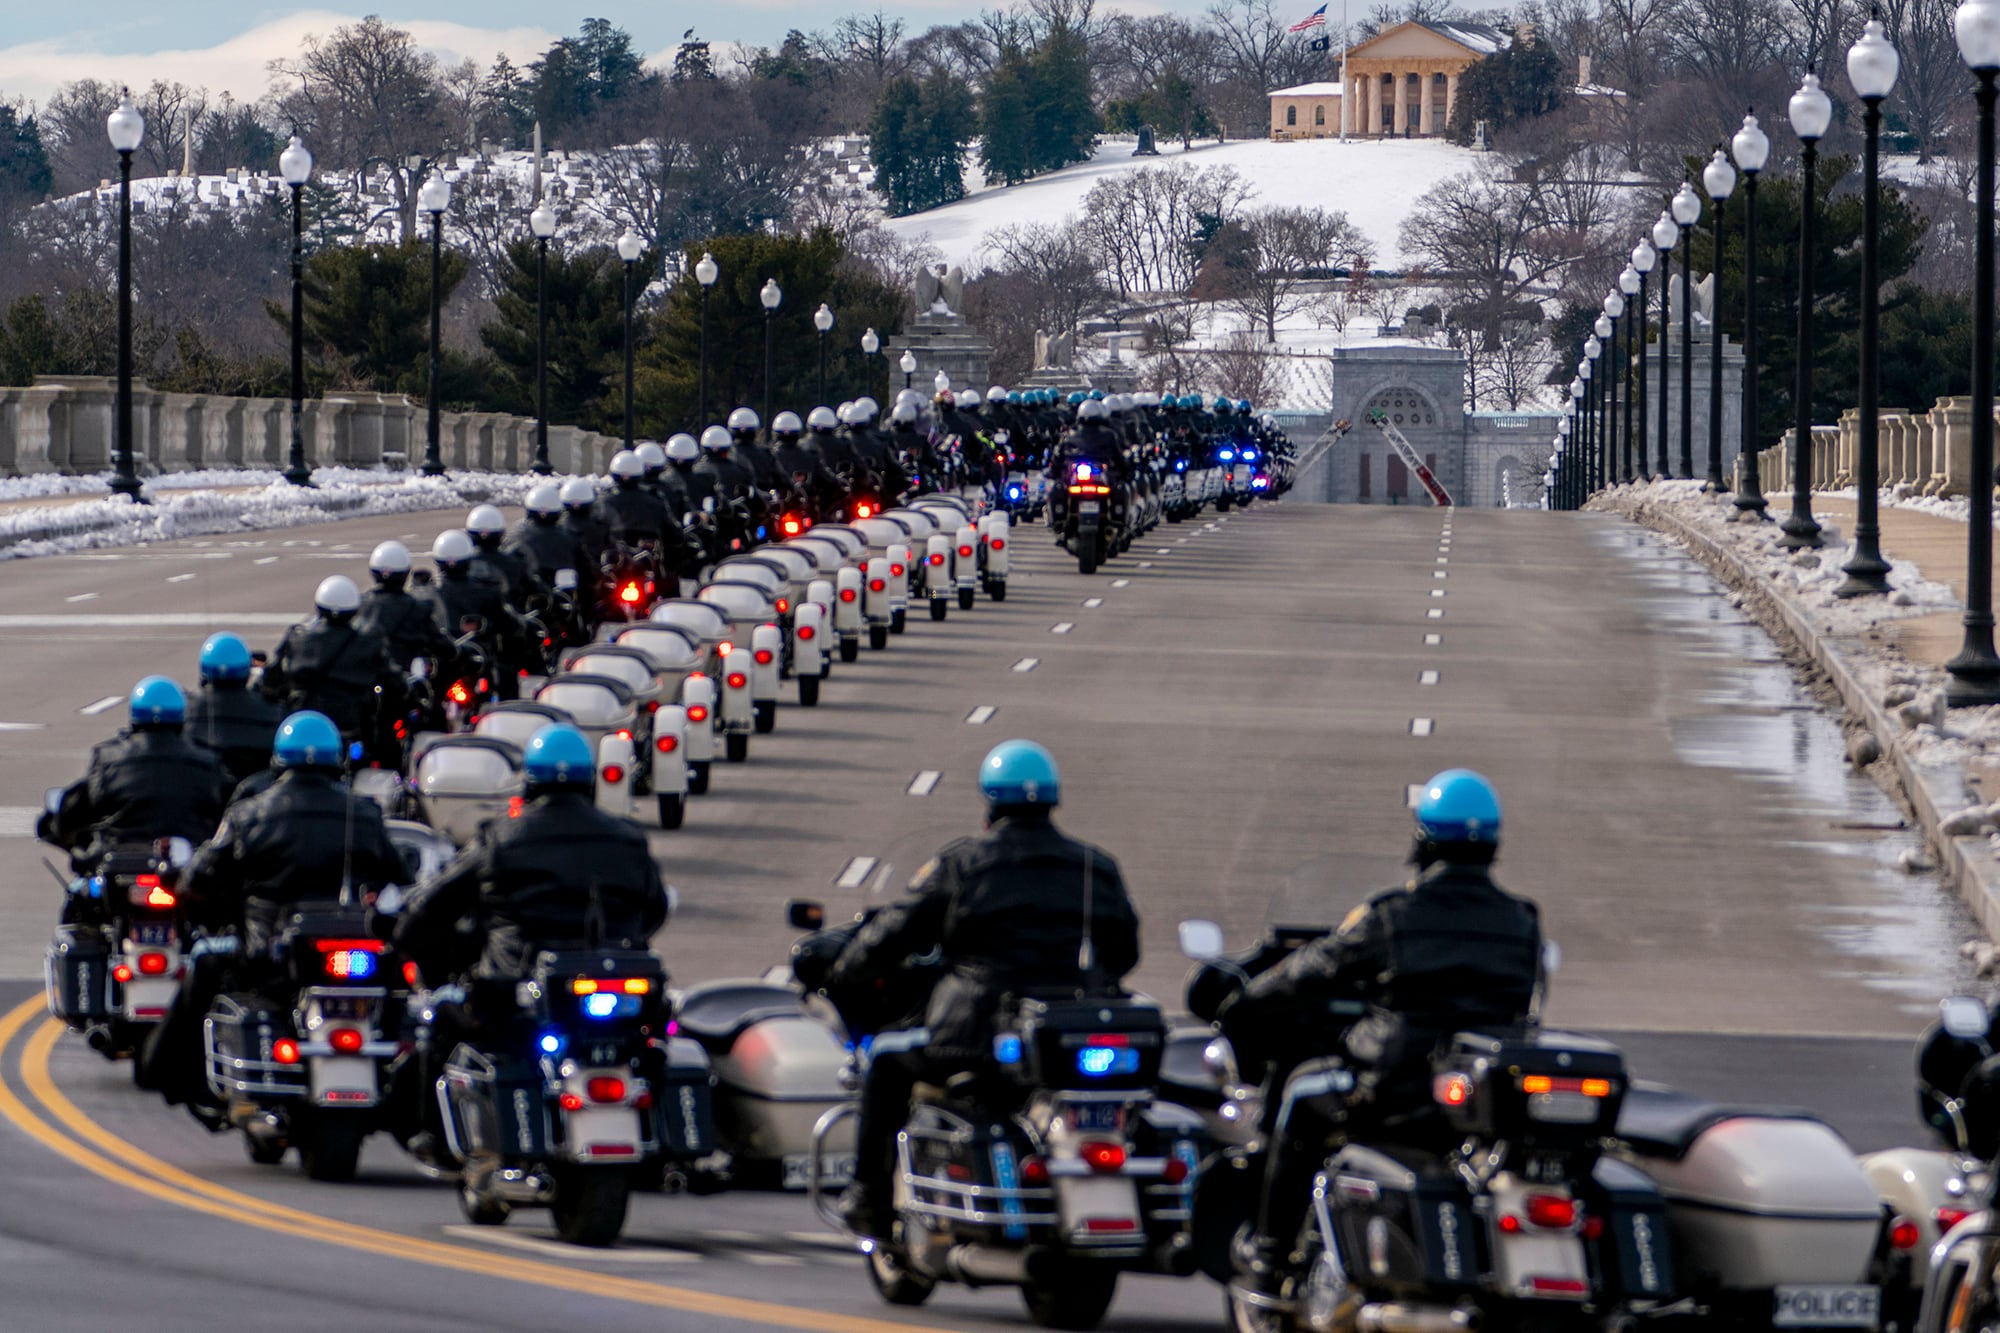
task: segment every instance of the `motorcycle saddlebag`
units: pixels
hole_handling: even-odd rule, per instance
[[[279,1062],[277,1042],[295,1035],[290,1009],[253,992],[220,995],[212,1004],[204,1020],[204,1042],[210,1088],[224,1098],[272,1099],[302,1096],[308,1091],[308,1067],[303,1061]]]
[[[1101,999],[1050,1001],[1030,998],[1020,1001],[1017,1022],[1023,1050],[1029,1059],[1024,1071],[1035,1086],[1056,1090],[1124,1091],[1152,1088],[1158,1080],[1166,1038],[1166,1024],[1159,1008],[1149,1003],[1120,996]]]
[[[712,1100],[713,1075],[706,1051],[694,1040],[678,1037],[667,1040],[664,1065],[654,1099],[656,1118],[655,1137],[669,1158],[690,1159],[706,1156],[715,1146]]]
[[[1674,1277],[1666,1201],[1650,1178],[1624,1162],[1602,1158],[1595,1163],[1592,1179],[1583,1193],[1588,1213],[1603,1219],[1603,1229],[1597,1242],[1596,1269],[1602,1276],[1605,1296],[1620,1299],[1658,1301],[1673,1297]]]
[[[541,1070],[535,1061],[496,1059],[463,1044],[454,1051],[445,1069],[445,1089],[455,1147],[461,1157],[539,1158],[547,1154],[547,1111]]]
[[[1476,1285],[1491,1266],[1485,1223],[1474,1213],[1472,1197],[1458,1177],[1425,1153],[1392,1153],[1352,1143],[1337,1153],[1325,1170],[1341,1252],[1353,1271],[1367,1271],[1388,1290],[1437,1292]]]
[[[49,1013],[75,1027],[106,1020],[111,1012],[111,988],[109,952],[103,930],[94,925],[74,924],[59,926],[45,954],[45,992]]]

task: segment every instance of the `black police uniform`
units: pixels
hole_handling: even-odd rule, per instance
[[[437,606],[436,617],[451,632],[463,634],[466,620],[476,615],[484,620],[487,628],[476,641],[492,656],[488,666],[497,696],[508,700],[518,696],[517,670],[537,670],[542,664],[535,661],[524,625],[493,584],[473,578],[466,564],[442,566],[438,581],[429,588],[428,597]]]
[[[569,569],[576,573],[580,583],[595,570],[586,560],[582,545],[575,534],[567,529],[556,515],[542,518],[530,514],[514,525],[505,538],[503,550],[522,561],[535,581],[545,588],[553,588],[556,572],[561,569]]]
[[[401,706],[401,679],[391,661],[384,640],[359,622],[358,615],[320,617],[290,628],[266,667],[263,688],[266,695],[283,701],[288,712],[312,708],[330,717],[346,739],[371,739],[381,717],[392,715]],[[379,710],[374,691],[384,690]]]
[[[63,791],[57,810],[43,816],[37,829],[42,839],[70,851],[73,869],[84,875],[112,845],[150,843],[158,838],[181,837],[197,843],[210,836],[222,815],[231,786],[217,756],[191,742],[177,728],[145,727],[132,729],[93,747],[85,775]]]
[[[444,670],[449,670],[456,659],[456,648],[438,619],[439,607],[435,600],[408,592],[399,578],[395,585],[381,584],[364,593],[356,617],[356,627],[379,638],[385,645],[393,666],[406,674],[411,663],[418,658],[432,659]]]
[[[232,785],[268,767],[275,735],[284,714],[275,704],[240,681],[213,681],[205,683],[189,704],[185,734],[190,741],[214,754],[222,765]]]

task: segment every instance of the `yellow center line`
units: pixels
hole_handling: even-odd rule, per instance
[[[26,1040],[18,1060],[23,1084],[55,1121],[77,1137],[73,1139],[45,1120],[0,1078],[0,1117],[58,1155],[104,1179],[162,1201],[239,1224],[376,1255],[479,1276],[507,1279],[577,1294],[809,1333],[947,1333],[943,1330],[879,1319],[843,1315],[652,1283],[538,1261],[510,1257],[350,1223],[280,1205],[203,1180],[115,1136],[80,1111],[55,1084],[49,1069],[50,1056],[64,1026],[48,1019]],[[43,1009],[42,998],[30,998],[0,1018],[0,1052],[5,1050]]]

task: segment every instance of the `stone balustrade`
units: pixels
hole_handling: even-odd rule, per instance
[[[133,386],[134,453],[140,475],[218,468],[284,468],[290,453],[289,400],[166,393],[140,383]],[[107,377],[43,377],[27,388],[0,386],[0,477],[49,472],[80,474],[112,468],[116,383]],[[308,466],[420,467],[425,448],[425,406],[402,395],[342,391],[303,404],[302,431]],[[535,421],[505,414],[442,412],[439,449],[445,466],[455,470],[515,472],[527,470],[534,459]],[[622,441],[572,426],[549,427],[549,458],[558,473],[603,473]]]
[[[1948,497],[1966,495],[1971,479],[1971,414],[1969,397],[1939,398],[1929,410],[1883,409],[1878,416],[1878,472],[1882,488],[1909,487],[1912,493]],[[1815,490],[1834,490],[1854,487],[1859,471],[1859,410],[1847,409],[1836,424],[1811,428],[1812,483]],[[1760,479],[1766,492],[1788,491],[1792,482],[1792,450],[1795,432],[1787,431],[1778,444],[1759,452]],[[1996,424],[2000,424],[2000,408],[1996,408]]]

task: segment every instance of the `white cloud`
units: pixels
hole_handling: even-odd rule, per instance
[[[260,98],[269,87],[268,61],[295,55],[307,35],[324,35],[364,15],[307,9],[262,24],[223,42],[205,48],[112,55],[61,39],[0,47],[0,92],[43,101],[61,84],[87,77],[139,86],[158,79],[232,93],[240,102]],[[517,63],[537,56],[555,40],[555,34],[538,27],[490,29],[450,22],[417,20],[398,24],[447,65],[470,58],[486,64],[503,51]]]

